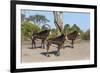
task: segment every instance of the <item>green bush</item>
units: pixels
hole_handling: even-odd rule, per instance
[[[40,31],[40,27],[38,25],[34,24],[33,23],[29,21],[26,21],[22,23],[21,26],[21,31],[22,35],[21,33],[23,39],[26,40],[31,39],[33,31],[35,33],[36,33]]]
[[[83,40],[90,40],[90,29],[89,29],[85,32],[82,31],[79,26],[76,25],[78,24],[73,24],[71,27],[69,24],[65,24],[63,31],[63,33],[67,35],[68,34],[74,31],[78,31],[80,34],[80,38]]]
[[[76,31],[80,32],[81,30],[79,26],[76,25],[78,24],[73,24],[71,27],[70,24],[65,24],[63,31],[64,34],[68,34],[73,32]]]
[[[50,33],[49,38],[53,38],[57,37],[59,33],[57,29],[53,28],[52,30],[51,28],[51,35]]]
[[[82,33],[81,35],[81,39],[86,40],[90,40],[90,30],[86,30],[88,31]]]

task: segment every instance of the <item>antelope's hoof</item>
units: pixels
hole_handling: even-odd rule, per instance
[[[50,57],[50,55],[47,55],[47,57]]]
[[[59,56],[61,55],[57,55],[55,56]]]
[[[66,48],[61,48],[64,49]]]
[[[72,50],[74,48],[72,45]]]
[[[56,54],[56,56],[60,56],[60,54]]]

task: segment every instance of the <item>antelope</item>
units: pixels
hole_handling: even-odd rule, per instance
[[[49,34],[50,30],[45,30],[38,33],[36,33],[34,34],[33,32],[32,37],[32,49],[33,47],[33,43],[35,48],[36,48],[36,44],[35,40],[37,39],[41,39],[42,40],[41,45],[42,48],[46,48],[45,47],[44,43],[45,45],[45,40],[46,40]]]
[[[65,37],[64,34],[61,35],[55,38],[51,38],[47,40],[47,55],[49,58],[49,52],[48,54],[51,44],[54,44],[58,46],[57,55],[58,57],[60,54],[60,49],[63,45],[65,41]]]
[[[55,38],[51,38],[47,40],[47,57],[50,57],[49,52],[48,54],[51,44],[54,44],[58,46],[57,52],[56,55],[59,56],[60,54],[60,50],[64,44],[64,43],[66,39],[66,35],[62,34],[61,35]],[[71,40],[72,40],[72,49],[73,47],[74,41],[76,38],[78,34],[78,32],[76,31],[73,32],[67,35],[68,39]]]
[[[78,35],[78,32],[76,31],[73,32],[68,34],[67,36],[68,40],[71,40],[72,48],[74,48],[74,41]]]

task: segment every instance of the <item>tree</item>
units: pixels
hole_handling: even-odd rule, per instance
[[[90,29],[87,30],[87,31],[82,34],[81,38],[84,40],[90,40]]]
[[[86,31],[85,34],[87,38],[85,39],[90,40],[90,29]]]
[[[21,33],[23,39],[25,40],[30,39],[31,39],[33,31],[35,33],[36,33],[40,31],[40,30],[39,26],[28,21],[26,21],[22,23],[21,26],[21,31],[22,35]]]
[[[25,19],[25,14],[21,13],[21,21],[22,23]]]
[[[59,31],[61,34],[63,27],[63,12],[57,11],[55,11],[53,12],[54,16],[54,22],[56,26],[56,27]]]
[[[80,32],[80,28],[75,24],[71,27],[71,32],[76,31]]]
[[[29,17],[32,22],[33,20],[34,24],[39,24],[37,25],[43,24],[45,24],[50,21],[45,17],[46,16],[40,15],[36,14],[38,15],[32,16]]]
[[[64,34],[70,33],[70,28],[71,28],[69,24],[65,24],[63,32],[66,33]]]

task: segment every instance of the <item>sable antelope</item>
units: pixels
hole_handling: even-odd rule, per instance
[[[37,39],[41,39],[42,40],[41,44],[41,48],[43,44],[43,48],[45,48],[45,44],[44,46],[45,41],[47,38],[49,34],[50,30],[45,30],[38,33],[33,34],[35,33],[33,33],[32,36],[32,49],[33,47],[33,43],[35,48],[36,48],[36,44],[35,40]]]
[[[73,49],[74,47],[74,41],[78,35],[78,32],[76,31],[73,32],[68,34],[67,36],[68,40],[69,40],[73,41],[71,42],[72,46]]]
[[[61,35],[55,38],[51,38],[47,40],[47,55],[49,58],[49,52],[48,54],[51,44],[54,44],[58,46],[57,53],[56,55],[59,56],[60,54],[60,50],[63,46],[66,39],[66,37],[65,39],[66,35],[62,34]],[[73,32],[67,35],[68,39],[71,40],[72,40],[72,47],[73,49],[73,45],[74,41],[76,38],[78,34],[78,32],[76,31]]]
[[[47,40],[47,54],[48,58],[49,56],[48,52],[51,45],[52,44],[54,44],[58,46],[57,55],[58,57],[60,54],[60,49],[63,45],[65,40],[65,35],[63,34],[55,38],[51,38]]]

